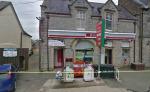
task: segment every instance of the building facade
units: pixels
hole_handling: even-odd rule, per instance
[[[104,64],[112,64],[118,67],[122,66],[127,65],[135,61],[135,46],[134,41],[137,28],[136,22],[136,18],[131,14],[124,8],[120,6],[116,6],[112,0],[108,0],[105,4],[101,3],[97,3],[89,2],[86,0],[44,0],[43,4],[41,6],[40,32],[40,40],[41,38],[40,47],[40,69],[43,70],[48,70],[57,68],[62,67],[70,63],[82,61],[94,64],[99,64],[100,58],[100,53],[101,49],[96,44],[96,24],[100,21],[101,17],[105,19],[106,26],[105,39],[105,59]]]
[[[136,51],[138,51],[135,53],[138,53],[136,59],[137,57],[137,62],[144,63],[148,68],[150,65],[150,28],[149,30],[150,22],[150,1],[148,0],[119,0],[119,5],[123,6],[125,8],[137,18],[137,22],[136,22],[138,27],[137,27],[138,29],[136,43],[137,41],[137,46],[135,47],[137,47]]]
[[[27,70],[28,66],[28,60],[29,56],[28,53],[30,48],[31,50],[31,37],[33,36],[31,36],[23,30],[22,26],[19,20],[12,3],[7,1],[0,1],[0,64],[4,64],[5,62],[8,63],[16,62],[17,64],[21,64],[22,67],[19,67],[23,69],[21,70]],[[10,58],[12,57],[4,57],[3,52],[6,49],[17,49],[17,55],[19,56],[15,57],[17,56]],[[16,59],[13,59],[14,58]]]

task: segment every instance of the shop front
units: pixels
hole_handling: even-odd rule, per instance
[[[48,42],[49,46],[49,49],[53,49],[54,50],[50,52],[51,56],[50,54],[50,59],[53,58],[54,66],[54,68],[60,68],[64,67],[64,54],[63,53],[65,45],[62,41],[58,40],[54,40],[50,39]],[[53,54],[53,55],[52,56],[52,54]]]
[[[50,61],[53,62],[54,68],[63,68],[69,65],[70,66],[74,68],[74,71],[78,71],[77,77],[78,76],[83,76],[82,71],[83,73],[83,70],[87,63],[88,64],[98,64],[98,63],[100,60],[100,48],[96,46],[96,31],[87,31],[61,30],[49,30],[49,39],[56,39],[57,41],[56,43],[60,42],[59,45],[57,44],[50,46],[54,48],[54,53],[51,53],[54,58],[53,61],[52,60]],[[121,55],[120,52],[126,51],[122,50],[117,48],[121,48],[121,45],[115,43],[118,42],[125,41],[134,40],[135,36],[135,34],[133,33],[117,33],[105,32],[105,39],[107,40],[105,44],[105,64],[114,64],[118,61],[121,61],[119,55]],[[51,43],[52,45],[52,42]]]

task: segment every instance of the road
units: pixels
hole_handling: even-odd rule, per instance
[[[38,92],[38,91],[43,84],[51,77],[50,74],[19,74],[17,80],[17,87],[16,92]]]
[[[135,90],[139,92],[143,92],[150,87],[150,73],[141,72],[137,73],[130,72],[122,73],[121,71],[120,76],[121,82],[118,82],[114,80],[108,79],[104,79],[104,80],[106,84],[107,85],[112,88],[123,88]],[[17,81],[17,87],[16,92],[38,92],[39,90],[46,81],[50,78],[54,78],[55,76],[55,74],[51,74],[37,73],[31,73],[27,74],[18,74]],[[36,72],[40,71],[38,69],[38,64],[39,64],[38,60],[39,56],[38,58],[38,52],[35,52],[34,55],[31,56],[29,60],[29,72]]]
[[[121,82],[116,82],[115,80],[111,79],[104,79],[105,83],[110,87],[117,88],[124,88],[134,90],[136,92],[145,92],[150,86],[150,72],[141,72],[143,71],[139,72],[134,71],[136,72],[130,72],[130,69],[129,71],[128,69],[129,72],[120,72],[120,78]]]

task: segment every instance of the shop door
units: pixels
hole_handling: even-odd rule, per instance
[[[56,56],[55,63],[55,68],[62,68],[63,66],[64,59],[63,54],[63,49],[57,49],[56,52],[55,56],[56,54],[55,58]]]
[[[105,64],[112,64],[112,49],[106,49],[105,56]]]

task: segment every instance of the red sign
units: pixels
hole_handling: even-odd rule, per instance
[[[86,37],[96,37],[96,34],[94,33],[86,33]]]
[[[99,46],[100,46],[101,42],[101,38],[102,28],[102,24],[101,23],[97,23],[96,26],[96,31],[97,29],[96,34],[96,45]]]

